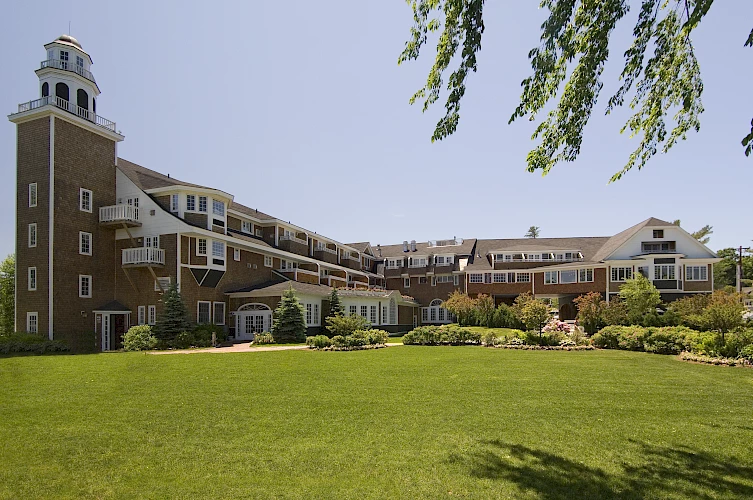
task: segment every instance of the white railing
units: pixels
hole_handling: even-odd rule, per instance
[[[341,257],[341,259],[346,260],[360,260],[358,256],[356,256],[348,254],[343,254]]]
[[[308,245],[308,242],[295,236],[291,235],[283,235],[281,236],[280,237],[280,241],[285,241],[285,240],[289,241],[293,241],[299,243],[303,245]]]
[[[132,205],[120,204],[119,205],[100,207],[100,222],[111,222],[134,221],[139,221],[138,209]]]
[[[429,266],[427,261],[420,261],[418,262],[413,262],[409,263],[409,268],[421,268]]]
[[[28,111],[40,108],[47,105],[52,105],[76,115],[99,126],[114,132],[116,131],[116,123],[106,119],[88,110],[60,97],[54,96],[46,96],[39,99],[20,104],[18,106],[18,113],[22,113]]]
[[[162,249],[149,247],[123,248],[122,259],[122,264],[125,265],[150,264],[155,264],[164,265],[165,261],[165,251]]]
[[[96,82],[92,73],[84,68],[75,64],[73,64],[68,61],[57,59],[50,59],[41,62],[40,69],[47,68],[52,68],[75,72],[81,76],[95,83]]]
[[[319,244],[315,247],[315,251],[322,251],[337,255],[337,250],[333,249],[330,248],[324,245]]]

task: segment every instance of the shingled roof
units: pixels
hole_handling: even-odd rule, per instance
[[[451,253],[458,255],[470,255],[472,252],[477,240],[475,239],[465,239],[462,244],[449,246],[430,246],[428,242],[416,242],[416,252],[409,251],[405,253],[403,244],[381,246],[381,257],[400,257],[414,255],[429,255]],[[380,258],[378,247],[373,247],[376,257]],[[411,244],[408,244],[409,249]]]
[[[674,226],[674,224],[652,217],[651,217],[611,237],[594,256],[594,260],[598,261],[602,261],[607,258],[639,231],[646,227],[665,227]]]
[[[118,168],[133,182],[143,191],[154,189],[173,186],[184,186],[205,189],[215,189],[182,181],[149,169],[118,157],[117,164]]]
[[[269,281],[260,284],[225,292],[226,294],[247,293],[254,292],[254,296],[281,296],[288,288],[292,287],[297,293],[313,295],[324,297],[328,296],[331,292],[331,288],[327,286],[291,281],[283,281],[277,282]]]
[[[496,251],[516,251],[527,252],[567,250],[576,250],[582,253],[585,262],[596,262],[595,256],[599,249],[611,238],[607,237],[572,237],[568,238],[546,238],[488,239],[479,239],[476,245],[476,253],[472,263],[467,266],[465,270],[481,270],[493,268],[486,255]]]

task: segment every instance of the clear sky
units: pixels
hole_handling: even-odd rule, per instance
[[[452,237],[521,238],[531,224],[539,226],[543,237],[612,235],[650,216],[671,220],[679,218],[689,231],[713,224],[712,249],[749,244],[753,234],[753,158],[745,159],[740,143],[753,116],[753,49],[742,45],[753,24],[753,2],[742,0],[717,1],[694,38],[705,86],[701,132],[610,186],[606,182],[624,163],[638,141],[619,134],[626,113],[603,117],[606,99],[614,92],[638,5],[616,35],[600,104],[589,125],[580,158],[575,163],[558,165],[547,178],[524,170],[533,124],[526,121],[506,124],[520,97],[520,81],[531,73],[526,53],[537,44],[544,13],[535,2],[487,2],[479,72],[470,77],[457,134],[434,145],[429,140],[442,106],[425,114],[407,100],[422,85],[433,56],[429,52],[421,62],[396,66],[412,21],[410,9],[403,0],[355,1],[351,0],[263,2],[71,1],[61,2],[12,0],[4,4],[0,41],[6,49],[0,89],[4,114],[12,113],[19,103],[38,98],[36,69],[45,55],[43,44],[70,30],[94,59],[93,72],[102,91],[97,108],[101,115],[115,122],[127,138],[119,147],[120,157],[190,182],[212,186],[234,194],[236,201],[343,242],[364,241],[386,244]],[[14,251],[15,126],[6,120],[0,131],[0,150],[4,181],[0,185],[0,254]]]

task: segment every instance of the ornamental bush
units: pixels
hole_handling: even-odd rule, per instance
[[[46,337],[40,335],[27,333],[15,333],[5,336],[0,336],[0,354],[23,353],[29,353],[42,354],[52,352],[65,352],[69,351],[69,347],[63,342],[59,340],[50,340]]]
[[[318,335],[316,336],[309,336],[306,340],[306,344],[311,348],[315,348],[320,349],[326,347],[330,347],[332,344],[332,339],[331,339],[325,335]]]
[[[454,345],[477,344],[481,344],[481,334],[473,332],[465,328],[460,327],[456,325],[447,325],[442,327],[432,326],[424,326],[416,328],[403,337],[403,344],[408,345]]]
[[[347,316],[341,315],[331,316],[326,318],[327,327],[325,328],[334,336],[348,336],[359,330],[365,330],[369,328],[369,324],[366,319],[359,315],[349,315]]]
[[[158,342],[157,338],[153,334],[151,326],[147,325],[140,325],[136,326],[133,326],[127,331],[123,337],[123,349],[126,351],[136,351],[151,350],[156,348]]]
[[[252,344],[257,345],[268,344],[272,344],[276,341],[271,333],[256,333],[253,339]]]

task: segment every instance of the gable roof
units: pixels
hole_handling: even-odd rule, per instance
[[[182,181],[165,175],[136,164],[121,158],[117,158],[117,167],[138,187],[144,191],[166,187],[179,186],[195,187],[196,188],[216,190],[216,189]]]
[[[583,253],[583,262],[597,262],[595,255],[610,238],[606,237],[572,237],[568,238],[539,238],[493,239],[479,239],[476,245],[476,251],[472,262],[467,266],[465,270],[477,270],[492,269],[492,265],[486,256],[496,251],[515,251],[530,252],[568,250],[577,250]]]
[[[391,258],[415,255],[423,255],[446,254],[450,253],[458,255],[471,255],[476,244],[477,239],[465,239],[462,244],[449,246],[430,246],[428,242],[416,242],[416,252],[409,251],[404,253],[403,244],[380,246],[375,247],[375,255],[378,259],[387,257]],[[379,252],[381,248],[381,257]],[[408,245],[410,249],[410,243]]]
[[[673,224],[653,217],[651,217],[611,237],[594,256],[594,260],[598,261],[602,261],[606,259],[642,229],[646,227],[678,227]]]
[[[291,287],[297,292],[303,294],[322,296],[322,297],[329,296],[331,292],[331,288],[327,286],[291,281],[283,281],[277,282],[269,281],[263,283],[230,291],[225,292],[225,294],[250,294],[257,297],[266,296],[280,296]]]
[[[356,249],[357,250],[362,253],[366,253],[366,252],[370,247],[370,242],[359,242],[355,243],[346,243],[345,245]]]

